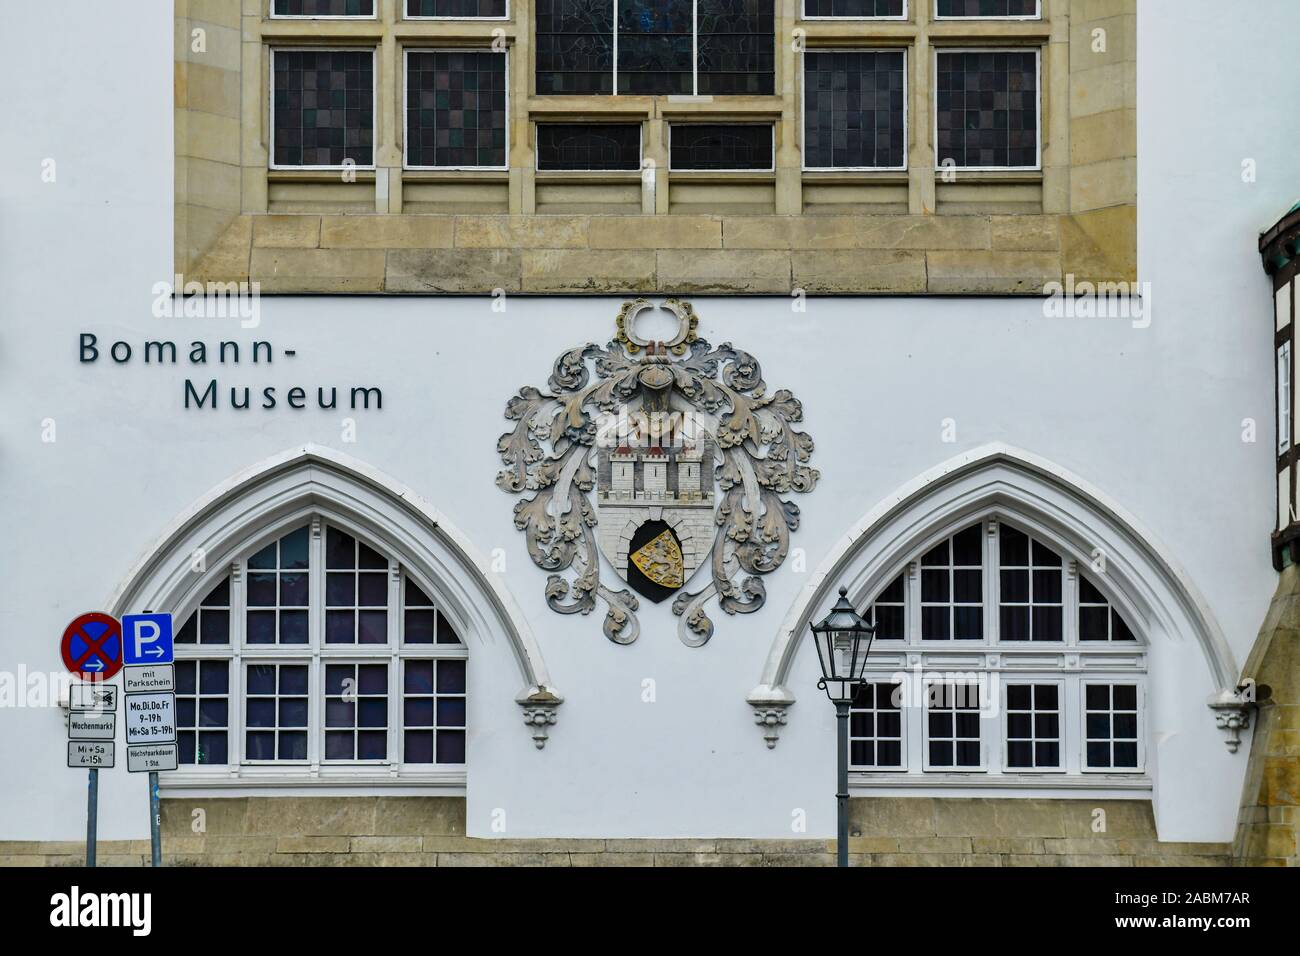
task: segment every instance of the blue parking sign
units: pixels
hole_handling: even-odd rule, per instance
[[[172,615],[168,613],[128,615],[122,616],[123,646],[123,662],[127,665],[156,664],[168,664],[173,662],[173,636]]]

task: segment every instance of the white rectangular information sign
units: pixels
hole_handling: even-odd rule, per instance
[[[68,737],[74,740],[114,740],[116,725],[116,712],[78,712],[74,711],[68,715]]]
[[[144,665],[128,666],[123,669],[124,691],[127,695],[146,693],[174,692],[174,667],[169,663],[159,665]]]
[[[174,742],[176,738],[175,713],[175,695],[171,693],[127,695],[125,705],[126,723],[126,741],[128,745],[141,744],[153,744]]]
[[[127,772],[154,772],[178,769],[178,743],[166,743],[153,745],[128,745],[127,750]]]
[[[70,686],[70,710],[75,711],[116,711],[119,689],[116,685],[78,682]]]
[[[69,740],[68,745],[68,766],[75,768],[94,768],[99,769],[110,768],[114,767],[115,747],[113,741],[101,741]]]

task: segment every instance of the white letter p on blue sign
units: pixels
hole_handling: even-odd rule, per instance
[[[156,664],[167,664],[173,662],[173,638],[172,615],[168,613],[152,614],[126,615],[122,618],[124,649],[123,663],[127,665]]]

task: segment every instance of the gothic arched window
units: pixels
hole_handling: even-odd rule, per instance
[[[1145,647],[1110,597],[1103,559],[1082,568],[1035,530],[989,516],[931,541],[876,593],[864,616],[878,628],[869,663],[869,681],[851,710],[850,763],[855,770],[872,774],[1035,774],[1033,784],[1093,774],[1132,774],[1144,771],[1143,700],[1146,664]]]
[[[380,542],[323,517],[312,517],[293,527],[251,540],[187,615],[176,637],[176,674],[180,763],[198,768],[220,766],[239,776],[256,776],[270,766],[286,772],[327,777],[334,771],[347,779],[367,768],[401,776],[418,776],[434,770],[464,768],[466,748],[466,647],[452,624],[400,559]]]

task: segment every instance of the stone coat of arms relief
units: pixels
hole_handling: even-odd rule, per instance
[[[637,316],[655,306],[644,298],[625,303],[616,321],[616,337],[603,347],[588,342],[558,356],[545,390],[526,385],[507,403],[505,416],[517,424],[497,442],[504,466],[496,483],[509,493],[526,495],[514,506],[515,526],[525,533],[530,557],[548,576],[545,592],[549,607],[562,614],[589,614],[601,600],[608,606],[603,631],[610,640],[624,645],[637,640],[639,597],[657,603],[671,598],[680,639],[690,647],[706,644],[714,630],[705,608],[714,597],[726,614],[749,613],[762,607],[766,595],[761,576],[779,568],[788,553],[790,534],[798,528],[799,507],[782,496],[814,489],[820,473],[809,465],[813,439],[793,426],[803,420],[801,403],[786,389],[768,393],[756,358],[726,343],[716,348],[697,336],[698,319],[689,303],[671,298],[661,305],[677,318],[676,334],[665,342],[642,339],[634,330]],[[603,584],[600,554],[627,588]],[[701,568],[708,565],[708,579],[689,589]]]

